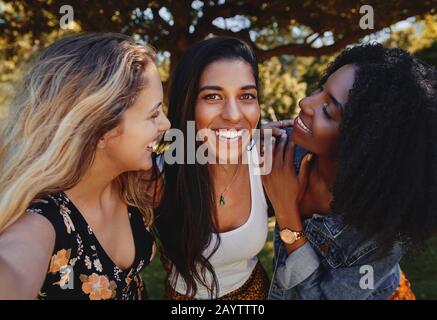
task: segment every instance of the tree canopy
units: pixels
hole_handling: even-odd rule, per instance
[[[317,56],[333,54],[347,45],[356,42],[361,38],[409,17],[436,13],[437,0],[423,0],[419,1],[403,0],[390,1],[366,0],[357,1],[341,0],[301,0],[297,1],[271,0],[221,0],[199,1],[161,0],[157,1],[119,0],[98,1],[77,0],[70,3],[74,11],[74,23],[76,31],[109,31],[125,33],[143,39],[160,50],[170,53],[171,69],[184,51],[192,44],[212,34],[217,35],[236,36],[252,44],[256,50],[260,61],[284,54],[299,56]],[[12,1],[0,1],[0,42],[7,45],[9,55],[14,55],[19,48],[17,41],[24,37],[31,41],[39,41],[54,31],[59,30],[60,8],[66,2],[57,0],[45,1]],[[363,15],[360,11],[362,5],[371,5],[374,13],[374,29],[362,29],[358,23]]]
[[[173,0],[142,1],[136,0],[114,0],[100,1],[78,0],[69,2],[73,13],[73,20],[68,29],[62,29],[60,25],[65,12],[59,9],[67,3],[57,0],[36,0],[30,1],[16,0],[0,1],[0,120],[6,116],[6,106],[14,92],[13,83],[21,77],[21,64],[27,61],[32,54],[69,32],[88,31],[115,32],[125,33],[154,46],[160,53],[159,68],[164,82],[185,50],[194,43],[212,35],[236,36],[245,40],[255,48],[260,61],[260,75],[262,92],[260,101],[263,118],[277,120],[291,117],[299,100],[312,91],[323,70],[336,53],[348,45],[374,38],[383,39],[376,34],[385,33],[385,45],[403,48],[432,63],[436,64],[437,14],[437,0],[390,0],[386,1],[370,0],[353,1],[345,0],[296,0],[292,1],[234,0],[187,1]],[[363,5],[372,5],[374,16],[374,29],[360,28],[360,20],[365,14],[359,11]],[[408,18],[407,29],[397,30],[391,26]]]

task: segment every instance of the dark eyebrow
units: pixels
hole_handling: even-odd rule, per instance
[[[329,97],[333,102],[336,107],[340,109],[341,112],[343,112],[344,108],[343,104],[338,101],[339,100],[335,98],[330,92],[326,91],[324,85],[322,85],[321,88],[326,92]]]
[[[225,90],[223,88],[219,86],[218,86],[209,85],[205,86],[199,89],[199,92],[206,90],[210,90],[221,91]]]
[[[209,90],[222,91],[225,89],[219,86],[208,85],[199,89],[199,92],[206,90]],[[242,86],[240,90],[248,90],[253,89],[258,90],[257,86],[252,84],[248,85]]]
[[[255,85],[246,85],[242,87],[241,86],[241,90],[249,90],[251,89],[258,90],[257,86]]]

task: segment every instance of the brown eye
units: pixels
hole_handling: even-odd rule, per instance
[[[248,94],[243,94],[241,97],[242,100],[252,100],[256,99],[256,96],[252,94],[250,94],[246,93]]]
[[[204,99],[209,100],[219,100],[222,98],[217,94],[209,94],[205,96]]]

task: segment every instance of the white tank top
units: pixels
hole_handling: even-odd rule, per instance
[[[266,242],[268,233],[268,220],[267,205],[263,189],[260,175],[255,174],[256,170],[255,164],[259,161],[254,161],[254,157],[258,157],[257,148],[253,147],[248,152],[248,161],[250,182],[251,200],[251,211],[247,220],[244,224],[237,228],[227,232],[220,233],[221,244],[209,260],[215,271],[219,286],[218,297],[223,296],[239,288],[247,281],[258,261],[257,256],[264,246]],[[180,275],[175,283],[174,273],[169,277],[171,286],[179,293],[186,294],[186,283]],[[197,281],[198,289],[194,299],[211,299],[209,291]],[[210,244],[203,254],[206,258],[212,252],[217,240],[217,234],[213,234]],[[208,272],[206,276],[207,283],[212,283],[212,277]]]

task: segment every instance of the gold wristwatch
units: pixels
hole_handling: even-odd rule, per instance
[[[285,228],[281,230],[279,234],[282,241],[286,244],[292,244],[296,241],[300,239],[305,236],[303,231],[294,231],[290,229],[286,228]]]

